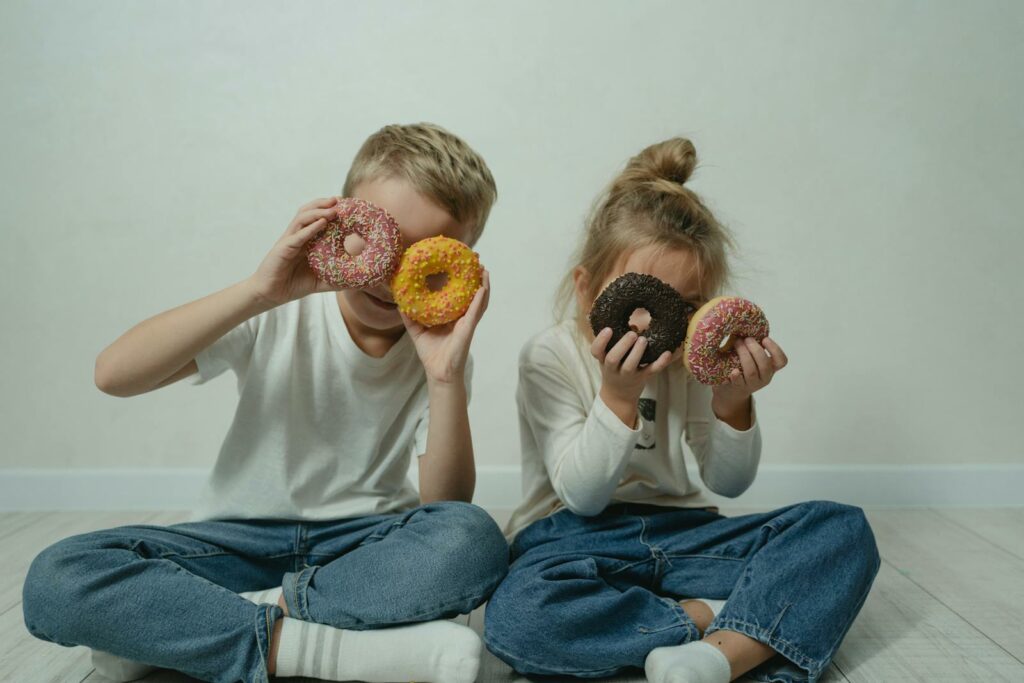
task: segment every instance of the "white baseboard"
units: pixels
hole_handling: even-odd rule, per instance
[[[713,498],[728,507],[776,507],[804,500],[825,499],[868,507],[925,507],[1024,506],[1024,465],[885,465],[837,466],[763,465],[753,486],[738,499]],[[199,468],[158,469],[0,469],[0,511],[59,510],[172,510],[192,508],[208,471]],[[519,504],[521,488],[520,473],[518,466],[483,466],[478,469],[475,502],[491,510],[508,510]],[[695,471],[690,474],[699,482]]]

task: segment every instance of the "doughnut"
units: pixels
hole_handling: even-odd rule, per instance
[[[327,223],[326,227],[310,240],[307,247],[308,263],[317,278],[325,281],[334,287],[353,288],[365,288],[388,280],[397,268],[401,254],[402,244],[397,222],[387,211],[361,199],[340,197],[336,207],[337,217]],[[365,240],[366,245],[362,252],[354,257],[345,250],[345,238],[352,234],[357,234]]]
[[[769,335],[769,326],[765,314],[758,306],[743,298],[722,296],[711,299],[693,314],[687,329],[684,351],[684,363],[693,376],[702,384],[713,385],[725,383],[733,369],[742,369],[739,357],[733,346],[737,338],[752,337],[759,342]]]
[[[658,359],[664,351],[675,351],[684,340],[688,315],[693,312],[694,307],[683,300],[676,290],[666,283],[651,275],[632,272],[623,275],[611,282],[596,299],[589,314],[589,321],[595,336],[604,328],[609,327],[614,331],[607,347],[609,351],[630,329],[629,320],[634,311],[639,308],[647,310],[651,318],[648,328],[639,334],[647,338],[648,343],[641,360],[641,364],[649,364]]]
[[[437,236],[416,242],[405,251],[391,283],[391,291],[400,311],[425,326],[435,326],[456,320],[465,313],[482,283],[482,268],[477,254],[460,241],[442,236]],[[447,281],[441,289],[434,291],[428,286],[427,280],[430,275],[446,274]]]

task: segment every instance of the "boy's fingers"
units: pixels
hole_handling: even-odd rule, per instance
[[[335,218],[336,214],[335,209],[317,209],[303,212],[297,215],[289,227],[289,233],[294,233],[309,225],[317,220],[322,218],[328,220]]]
[[[303,228],[302,228],[286,238],[285,244],[291,248],[301,247],[326,226],[326,218],[319,218]]]
[[[338,199],[337,197],[328,197],[326,198],[321,198],[315,199],[301,206],[298,213],[312,209],[321,209],[333,206],[337,203]]]

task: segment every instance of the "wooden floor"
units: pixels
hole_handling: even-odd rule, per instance
[[[868,511],[884,562],[867,602],[840,649],[825,680],[831,683],[970,681],[1024,681],[1024,508],[1006,509],[937,509]],[[36,553],[51,543],[71,534],[130,523],[170,524],[185,519],[182,513],[111,512],[107,513],[0,513],[0,682],[34,683],[43,681],[103,683],[107,680],[93,671],[86,648],[64,648],[34,639],[25,630],[20,606],[21,586],[26,568]],[[525,682],[488,652],[478,681],[489,683]],[[194,679],[163,670],[144,679],[149,682],[186,683]],[[483,622],[483,607],[467,617],[468,624],[479,632]],[[641,674],[606,680],[622,683],[645,680]]]

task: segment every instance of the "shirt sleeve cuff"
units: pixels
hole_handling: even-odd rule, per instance
[[[593,410],[593,414],[602,426],[614,433],[635,438],[638,438],[641,431],[642,423],[642,418],[637,411],[637,419],[635,428],[630,428],[612,411],[598,394],[595,398]]]
[[[753,435],[758,428],[756,409],[756,400],[752,394],[751,399],[750,413],[751,423],[749,428],[745,430],[738,430],[716,416],[714,416],[714,423],[717,430],[724,434],[733,438],[740,439]]]

